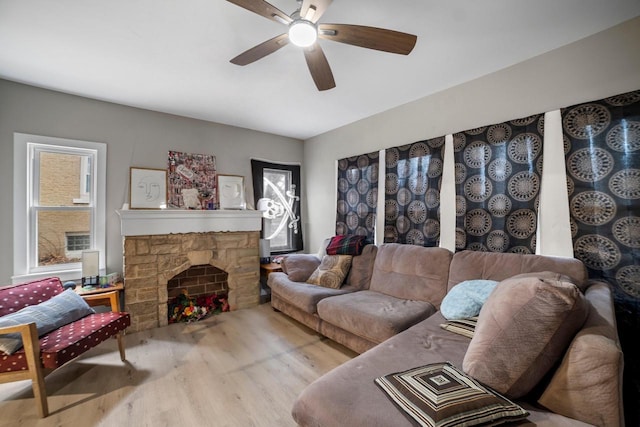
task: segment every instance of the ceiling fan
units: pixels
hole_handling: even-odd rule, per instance
[[[412,50],[417,40],[415,35],[374,27],[343,24],[318,24],[318,21],[332,2],[332,0],[298,0],[299,8],[289,16],[265,0],[226,0],[232,3],[266,18],[288,26],[288,31],[256,46],[231,59],[231,63],[244,66],[254,62],[276,51],[289,43],[302,47],[310,73],[318,89],[322,91],[334,88],[335,83],[331,69],[321,47],[317,42],[317,38],[331,40],[361,47],[399,54],[408,55]]]

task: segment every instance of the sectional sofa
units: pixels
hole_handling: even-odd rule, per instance
[[[306,279],[320,263],[320,257],[312,255],[293,255],[284,260],[283,273],[272,273],[269,278],[273,307],[324,335],[362,354],[318,379],[306,388],[295,403],[292,414],[300,426],[406,426],[417,425],[382,389],[376,379],[430,364],[448,362],[461,372],[471,372],[481,383],[506,396],[527,412],[527,418],[512,424],[548,426],[579,425],[624,426],[622,402],[623,359],[617,334],[611,289],[605,283],[588,281],[585,266],[579,260],[532,255],[505,254],[464,251],[453,254],[444,249],[391,244],[365,246],[361,255],[353,257],[350,272],[341,288],[333,289],[306,283]],[[471,338],[443,329],[447,321],[439,310],[445,296],[459,283],[476,279],[486,279],[500,282],[483,307]]]

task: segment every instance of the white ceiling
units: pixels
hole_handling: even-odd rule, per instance
[[[228,62],[236,55],[285,31],[286,27],[222,0],[0,0],[0,78],[116,103],[237,126],[302,139],[316,135],[506,67],[603,30],[640,14],[640,0],[397,0],[335,0],[319,22],[357,24],[387,28],[418,35],[417,45],[409,57],[379,52],[324,40],[320,42],[334,73],[337,88],[319,93],[311,78],[302,53],[292,44],[250,65],[239,67]],[[274,0],[270,2],[288,14],[298,6],[294,0]]]

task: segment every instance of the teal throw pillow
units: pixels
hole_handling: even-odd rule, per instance
[[[463,319],[478,316],[484,303],[497,284],[498,281],[477,279],[479,280],[470,280],[462,282],[453,287],[444,298],[440,308],[442,315],[449,320]]]

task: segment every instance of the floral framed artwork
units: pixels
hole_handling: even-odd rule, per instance
[[[207,209],[213,209],[213,203],[216,199],[216,160],[215,156],[208,154],[196,154],[173,151],[168,151],[168,205],[172,208],[194,208],[192,203],[185,199],[185,195],[194,195],[198,200],[198,204]],[[185,194],[185,190],[189,190]]]
[[[158,169],[130,167],[130,192],[129,209],[162,209],[166,208],[167,196],[167,174],[166,170]]]
[[[236,175],[223,175],[217,174],[217,185],[219,200],[219,205],[220,209],[245,209],[246,207],[244,185],[244,177]]]

